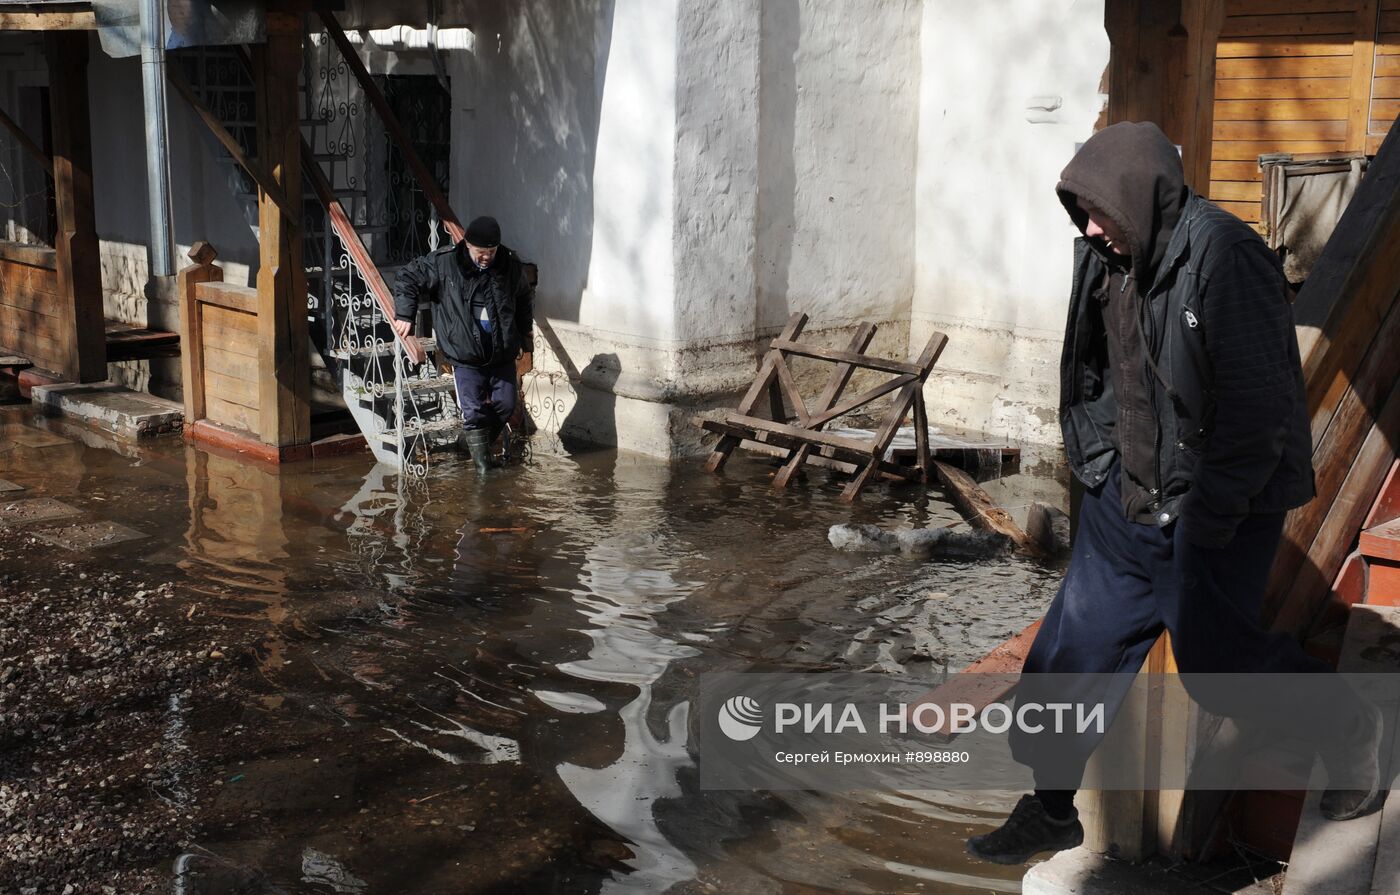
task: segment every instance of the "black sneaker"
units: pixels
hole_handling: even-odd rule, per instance
[[[1366,784],[1368,789],[1350,789],[1330,788],[1323,792],[1320,802],[1320,811],[1327,819],[1339,821],[1359,818],[1373,813],[1381,808],[1388,793],[1381,788],[1381,765],[1380,752],[1384,731],[1383,715],[1376,707],[1366,703],[1367,715],[1363,722],[1363,729],[1356,741],[1333,760],[1335,767],[1348,769],[1337,775],[1339,779],[1354,780]]]
[[[1020,799],[1011,815],[1001,827],[989,833],[968,838],[965,850],[974,857],[999,864],[1022,864],[1040,852],[1065,850],[1082,844],[1084,832],[1076,811],[1074,815],[1063,820],[1056,820],[1047,813],[1039,799],[1033,795],[1025,795]]]

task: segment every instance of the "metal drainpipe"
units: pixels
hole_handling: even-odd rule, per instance
[[[141,57],[144,104],[149,217],[151,224],[150,263],[152,276],[164,277],[174,275],[171,191],[170,187],[167,113],[165,87],[165,13],[163,0],[140,0]]]

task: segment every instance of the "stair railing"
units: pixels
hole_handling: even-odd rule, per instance
[[[369,250],[309,145],[303,140],[303,154],[312,162],[305,167],[313,189],[327,213],[328,222],[342,250],[341,265],[346,270],[346,280],[332,288],[343,313],[337,340],[339,353],[347,356],[346,376],[352,377],[346,403],[358,396],[367,401],[388,401],[377,409],[392,410],[388,424],[378,431],[358,412],[362,429],[379,459],[394,461],[402,471],[415,476],[425,475],[433,448],[455,438],[461,424],[452,377],[439,376],[426,350],[435,347],[435,341],[400,335],[391,327],[396,315],[390,291]],[[396,117],[333,16],[322,14],[328,36],[386,130],[435,209],[447,204],[406,136]],[[438,211],[454,241],[461,239],[463,229],[449,210],[446,214]],[[383,365],[384,350],[392,345],[392,377]],[[340,68],[327,60],[326,72]]]

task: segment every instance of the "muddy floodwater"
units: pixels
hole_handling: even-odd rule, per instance
[[[1,523],[23,537],[24,552],[0,555],[0,572],[45,562],[70,564],[72,576],[112,571],[165,586],[142,596],[176,639],[184,621],[219,633],[184,645],[197,662],[215,662],[236,686],[218,707],[199,705],[199,689],[159,697],[167,715],[146,769],[162,799],[179,801],[188,839],[149,860],[167,891],[184,893],[1017,892],[1022,870],[977,863],[963,856],[962,841],[1005,815],[1017,794],[925,792],[713,792],[700,789],[690,712],[699,676],[707,672],[861,670],[929,678],[968,663],[1042,614],[1061,573],[1014,555],[973,562],[835,552],[826,539],[829,526],[843,521],[909,527],[954,523],[961,517],[936,488],[874,485],[854,508],[840,501],[840,482],[817,470],[782,495],[770,491],[771,462],[737,454],[721,477],[707,474],[698,460],[669,463],[608,451],[571,454],[538,437],[532,461],[480,483],[467,463],[448,457],[411,489],[364,454],[289,465],[280,474],[168,438],[125,446],[67,422],[39,419],[27,405],[0,408],[0,478],[24,489],[0,494]]]

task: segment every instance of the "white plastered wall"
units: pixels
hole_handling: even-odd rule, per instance
[[[448,67],[453,81],[453,176],[450,200],[463,219],[489,213],[501,221],[504,242],[540,268],[535,312],[558,334],[569,363],[584,374],[584,385],[569,384],[543,338],[538,340],[537,363],[553,377],[526,385],[532,411],[546,429],[565,428],[582,437],[653,453],[667,453],[667,406],[657,401],[672,373],[675,332],[675,279],[672,253],[677,3],[673,0],[595,0],[566,4],[541,0],[516,3],[469,2],[468,15],[475,33],[473,53],[452,53]]]
[[[813,337],[845,342],[844,331],[863,319],[883,324],[874,350],[905,354],[914,282],[914,196],[909,183],[917,159],[920,2],[907,0],[863,8],[860,16],[816,0],[741,0],[711,5],[605,0],[568,5],[531,0],[516,5],[476,3],[470,16],[476,36],[473,54],[454,54],[454,204],[464,217],[489,212],[501,219],[507,242],[541,267],[536,312],[548,319],[584,383],[536,382],[532,406],[546,428],[565,426],[581,436],[661,455],[695,449],[699,433],[688,420],[697,408],[731,402],[753,375],[761,346],[795,310],[808,313]],[[540,363],[546,373],[560,369],[542,345]]]
[[[917,153],[919,0],[864,6],[853,16],[848,5],[806,0],[737,0],[717,8],[688,8],[682,12],[677,89],[677,313],[681,337],[680,368],[694,395],[726,397],[749,384],[764,346],[796,311],[810,317],[805,338],[843,347],[854,325],[868,320],[881,326],[871,351],[903,356],[913,287],[914,205],[909,183]],[[825,377],[827,367],[797,362],[797,377],[808,382]]]
[[[538,313],[551,321],[584,386],[550,379],[546,427],[568,426],[586,438],[662,455],[694,447],[693,409],[728,403],[752,375],[761,347],[794,310],[809,313],[811,337],[833,345],[862,319],[882,324],[874,352],[915,355],[936,327],[952,338],[927,393],[934,421],[1048,444],[1059,440],[1054,414],[1072,231],[1054,197],[1052,184],[1077,142],[1088,138],[1101,107],[1100,82],[1108,57],[1101,0],[1006,0],[995,5],[903,0],[873,5],[796,0],[733,0],[708,6],[667,0],[527,0],[510,4],[466,0],[473,46],[444,53],[452,81],[452,203],[460,215],[496,214],[510,244],[541,267]],[[145,273],[145,183],[140,121],[139,64],[106,58],[94,44],[91,71],[94,134],[106,133],[95,157],[98,220],[110,313],[139,321]],[[237,282],[251,277],[257,245],[190,115],[171,96],[177,239],[211,239]],[[545,370],[562,368],[541,345]]]
[[[917,256],[910,342],[919,346],[934,328],[946,332],[951,340],[926,391],[931,421],[1036,443],[1058,444],[1058,365],[1070,285],[1072,240],[1076,233],[1053,192],[1059,173],[1079,144],[1089,137],[1102,108],[1101,79],[1108,63],[1109,45],[1103,26],[1103,0],[1006,0],[988,5],[927,0],[923,11],[919,154],[916,175]]]

